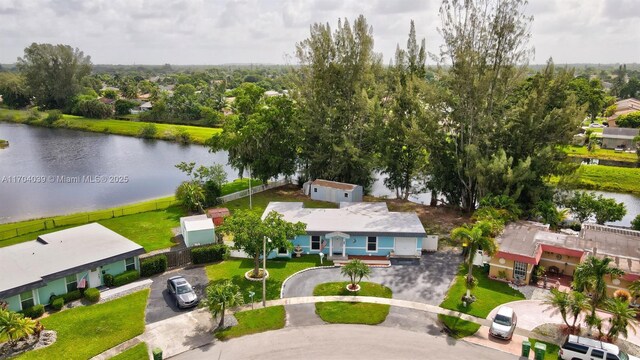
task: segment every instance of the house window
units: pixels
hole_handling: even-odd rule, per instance
[[[21,307],[23,310],[34,306],[35,304],[32,290],[21,293],[20,296]]]
[[[278,254],[281,255],[286,255],[288,254],[288,250],[287,247],[280,247],[278,250]]]
[[[65,277],[67,292],[69,292],[73,291],[77,289],[77,279],[76,275],[69,275]]]
[[[317,193],[317,190],[319,189],[315,188],[314,189],[314,193]]]
[[[321,245],[320,236],[311,236],[311,250],[320,250]]]
[[[514,278],[518,279],[523,280],[526,278],[527,272],[527,263],[526,263],[515,261],[514,264]]]
[[[348,198],[348,196],[349,198],[348,193],[345,192],[344,195],[345,198]]]
[[[132,257],[125,260],[125,267],[126,271],[134,270],[136,269],[135,264],[135,259],[136,258]]]
[[[377,250],[377,237],[367,237],[367,251],[372,252],[378,251]]]

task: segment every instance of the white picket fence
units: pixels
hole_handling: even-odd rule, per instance
[[[286,178],[270,182],[266,185],[262,184],[257,186],[252,187],[251,190],[252,194],[262,192],[274,188],[289,184],[291,183],[291,180]],[[240,191],[220,197],[220,200],[224,203],[235,200],[245,197],[249,196],[249,189],[244,190]]]

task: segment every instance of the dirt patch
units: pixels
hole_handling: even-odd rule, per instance
[[[449,234],[451,230],[465,223],[470,222],[470,217],[465,213],[449,207],[441,206],[433,207],[415,203],[409,201],[396,199],[387,199],[386,201],[390,211],[408,212],[412,211],[416,212],[422,223],[428,233],[443,234]],[[372,197],[372,201],[377,200]],[[377,199],[379,201],[382,199]]]

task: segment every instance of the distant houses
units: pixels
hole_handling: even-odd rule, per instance
[[[633,139],[638,135],[639,131],[638,129],[628,128],[618,128],[616,127],[612,128],[608,127],[603,129],[602,138],[602,148],[606,149],[629,150],[636,150],[636,143]]]
[[[633,98],[629,98],[615,102],[616,108],[614,114],[608,117],[607,120],[609,127],[617,127],[616,120],[618,117],[634,112],[640,111],[640,100]]]

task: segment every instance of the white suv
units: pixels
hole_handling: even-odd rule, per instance
[[[640,360],[636,357],[627,354],[620,350],[618,346],[608,343],[584,337],[580,337],[575,335],[569,335],[559,351],[558,355],[560,359],[567,360],[597,360],[601,359],[606,360]]]

